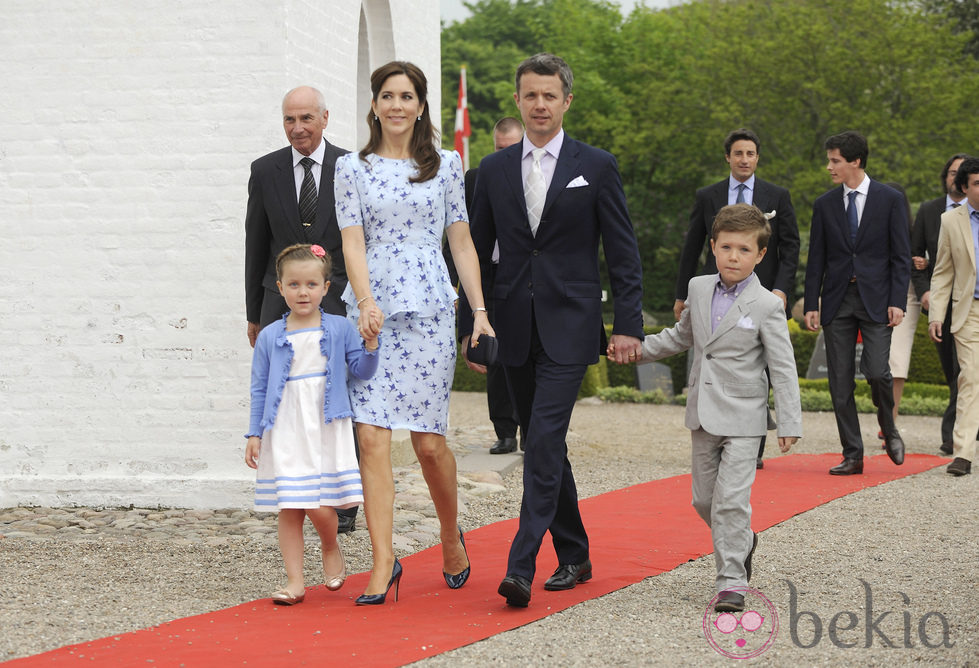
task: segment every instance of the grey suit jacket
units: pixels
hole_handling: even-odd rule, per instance
[[[789,336],[781,300],[762,286],[756,277],[742,292],[712,333],[710,320],[711,300],[718,277],[714,274],[695,277],[689,281],[687,307],[676,325],[644,339],[641,363],[654,361],[692,348],[692,363],[688,382],[685,425],[692,430],[700,428],[716,436],[762,436],[767,430],[769,380],[764,370],[768,367],[774,392],[778,436],[802,436],[800,393],[793,348]]]

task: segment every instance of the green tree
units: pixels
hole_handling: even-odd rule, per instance
[[[936,175],[947,156],[979,144],[979,129],[972,121],[970,100],[979,99],[979,78],[966,76],[976,61],[967,49],[975,33],[954,22],[959,12],[975,8],[979,0],[964,2],[929,0],[700,0],[665,10],[636,9],[625,19],[612,4],[598,0],[481,0],[470,5],[474,16],[443,31],[444,118],[453,118],[459,64],[469,65],[473,163],[491,149],[490,129],[499,116],[513,113],[513,71],[522,58],[545,49],[565,57],[575,71],[574,101],[564,124],[571,136],[612,152],[618,159],[644,263],[644,304],[650,310],[670,309],[677,260],[695,190],[727,175],[721,142],[729,129],[750,126],[762,139],[759,176],[790,188],[803,235],[802,266],[806,259],[806,240],[812,202],[832,185],[825,172],[824,138],[847,128],[863,132],[871,144],[868,171],[874,179],[902,183],[913,204],[936,195]]]

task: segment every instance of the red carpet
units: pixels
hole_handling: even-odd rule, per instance
[[[401,559],[405,570],[399,602],[373,608],[355,607],[352,600],[366,587],[367,573],[351,576],[341,592],[328,592],[322,585],[307,590],[306,602],[293,608],[276,606],[266,599],[203,615],[181,619],[152,628],[70,646],[6,663],[11,668],[46,665],[177,666],[398,666],[456,648],[533,621],[661,573],[713,551],[708,530],[690,506],[690,476],[686,475],[637,485],[581,501],[581,509],[590,538],[595,579],[566,592],[544,592],[543,582],[557,566],[553,550],[546,538],[540,556],[529,609],[509,609],[495,591],[504,574],[508,547],[516,527],[516,519],[469,531],[466,536],[474,574],[462,590],[448,590],[442,579],[439,546]],[[930,455],[910,455],[902,467],[895,467],[883,454],[865,460],[864,476],[830,477],[826,471],[839,462],[838,454],[785,456],[767,460],[752,489],[753,527],[758,532],[840,496],[942,465],[948,460]]]

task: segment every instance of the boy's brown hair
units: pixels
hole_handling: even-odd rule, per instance
[[[771,235],[771,228],[765,215],[756,206],[743,203],[725,206],[719,210],[713,222],[711,237],[715,242],[719,233],[723,231],[734,232],[756,232],[759,250],[766,248]]]

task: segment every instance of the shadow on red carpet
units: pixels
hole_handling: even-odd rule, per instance
[[[516,520],[503,521],[465,533],[474,574],[461,590],[448,590],[441,576],[441,554],[438,546],[401,559],[404,569],[399,601],[376,607],[356,607],[353,602],[366,585],[368,573],[350,576],[340,592],[328,592],[322,585],[308,588],[305,603],[292,607],[274,606],[267,598],[202,615],[175,620],[155,627],[83,643],[8,662],[10,668],[72,664],[124,666],[284,666],[317,665],[370,667],[403,665],[481,640],[654,576],[712,552],[709,531],[690,506],[690,475],[648,482],[580,501],[581,510],[590,538],[595,578],[567,592],[545,592],[542,583],[558,565],[548,539],[541,550],[529,608],[509,609],[495,591],[505,573],[507,550],[516,528]],[[898,468],[883,455],[867,458],[863,476],[831,477],[826,471],[838,462],[839,455],[790,455],[767,460],[752,489],[753,527],[758,532],[841,496],[939,466],[949,460],[929,455],[912,455]]]

